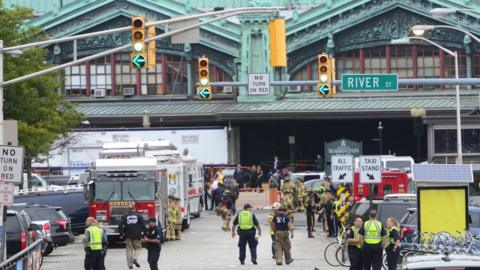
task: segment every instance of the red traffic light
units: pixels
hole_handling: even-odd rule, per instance
[[[200,61],[199,64],[201,67],[206,67],[208,65],[208,61],[204,59]]]
[[[134,19],[133,24],[134,27],[143,27],[143,20],[141,19]]]
[[[328,59],[327,58],[326,56],[321,56],[319,60],[321,64],[322,63],[326,63]]]

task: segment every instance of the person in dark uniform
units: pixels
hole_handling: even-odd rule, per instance
[[[349,231],[347,236],[348,252],[350,263],[350,270],[363,270],[362,258],[360,238],[359,231],[363,224],[363,220],[359,217],[354,218],[354,225]]]
[[[322,206],[324,210],[325,216],[326,222],[327,220],[328,233],[328,237],[335,237],[334,222],[334,218],[332,196],[330,192],[326,192],[324,196],[324,201],[322,202]]]
[[[158,270],[158,262],[160,255],[161,248],[161,244],[163,239],[163,232],[161,226],[157,226],[156,218],[152,217],[148,221],[148,227],[142,240],[145,246],[148,251],[148,258],[147,260],[149,264],[151,270]]]
[[[125,238],[126,246],[127,264],[129,269],[132,269],[134,265],[139,268],[140,266],[137,259],[142,248],[141,242],[145,229],[144,221],[142,216],[134,211],[134,207],[133,203],[130,207],[129,213],[122,216],[121,223],[119,227],[119,231],[121,235]]]
[[[252,207],[249,203],[244,205],[244,210],[239,213],[235,218],[233,222],[232,229],[232,237],[234,238],[237,227],[238,225],[239,244],[238,242],[239,252],[239,259],[241,264],[244,265],[246,256],[246,247],[247,242],[250,250],[252,264],[257,264],[257,254],[256,249],[258,242],[255,237],[256,233],[256,230],[258,230],[258,236],[261,237],[261,228],[257,219],[252,212]]]
[[[377,220],[377,211],[373,209],[369,211],[369,220],[365,222],[363,226],[359,229],[360,240],[363,244],[362,261],[364,266],[364,270],[380,270],[382,263],[383,247],[382,242],[386,242],[386,231],[384,227],[381,222]]]
[[[292,239],[293,237],[293,226],[291,221],[286,211],[286,207],[281,206],[278,214],[274,216],[272,224],[272,230],[275,234],[275,257],[277,265],[283,265],[283,257],[285,257],[285,262],[287,265],[293,262],[293,260],[291,257],[291,242],[289,236],[289,232]]]
[[[313,231],[314,231],[315,215],[316,210],[316,206],[313,199],[313,195],[310,195],[307,200],[306,207],[307,228],[308,236],[310,238],[314,238]]]
[[[389,217],[386,221],[387,233],[387,242],[386,249],[388,270],[396,270],[399,253],[400,239],[401,241],[399,230],[399,224],[397,220],[393,217]]]

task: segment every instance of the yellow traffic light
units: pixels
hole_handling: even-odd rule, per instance
[[[131,61],[132,65],[136,68],[141,68],[145,66],[146,60],[145,37],[145,26],[143,17],[132,17],[132,44],[133,50],[131,56]]]
[[[198,59],[198,69],[199,81],[199,85],[197,88],[197,92],[198,96],[202,99],[212,99],[212,93],[210,84],[209,71],[209,62],[207,57],[203,56]]]
[[[317,95],[320,96],[327,96],[331,95],[333,91],[332,88],[333,84],[331,83],[333,82],[332,77],[332,63],[331,59],[328,54],[323,53],[318,56],[318,72]]]
[[[152,69],[154,70],[156,66],[156,51],[155,40],[152,40],[148,42],[147,51],[147,67],[148,69]],[[156,29],[155,31],[155,26],[152,26],[148,28],[148,38],[152,38],[155,37]]]
[[[268,26],[270,39],[270,62],[272,67],[287,67],[286,45],[286,41],[285,20],[283,19],[275,19],[270,21]]]

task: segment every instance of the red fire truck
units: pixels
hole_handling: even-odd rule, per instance
[[[373,192],[374,196],[373,199],[383,199],[385,195],[396,193],[408,193],[409,180],[408,173],[399,171],[397,172],[393,172],[383,171],[382,174],[382,179],[381,183],[375,184]],[[353,193],[355,201],[358,201],[365,197],[369,198],[370,192],[370,186],[367,184],[359,184],[359,172],[355,172],[354,176]]]

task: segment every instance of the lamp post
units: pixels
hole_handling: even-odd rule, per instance
[[[480,10],[470,9],[460,8],[462,9],[456,8],[435,8],[430,11],[430,12],[434,18],[438,18],[446,16],[450,14],[453,14],[460,11],[464,11],[468,12],[479,13],[480,15]]]
[[[383,153],[383,128],[381,120],[378,124],[377,131],[378,129],[379,143],[379,155],[382,155]]]
[[[426,115],[426,111],[424,108],[420,107],[412,107],[410,111],[411,117],[412,115],[413,121],[414,133],[417,138],[417,153],[416,158],[417,156],[417,162],[421,162],[421,135],[422,137],[424,133],[423,126],[423,120]]]
[[[437,47],[445,52],[450,55],[454,57],[455,61],[455,78],[459,80],[459,72],[458,55],[457,51],[452,51],[446,48],[435,42],[423,37],[404,37],[404,38],[392,40],[390,44],[409,44],[411,39],[417,40],[421,40],[426,42]],[[461,124],[460,105],[461,107],[460,100],[460,88],[458,84],[456,86],[456,119],[457,141],[457,164],[463,164],[462,143],[461,131],[462,129]]]
[[[453,26],[445,25],[416,25],[411,28],[412,32],[415,36],[423,36],[426,31],[428,31],[436,29],[446,29],[458,31],[463,33],[469,36],[476,41],[480,43],[480,38],[479,38],[470,32],[461,28]]]

